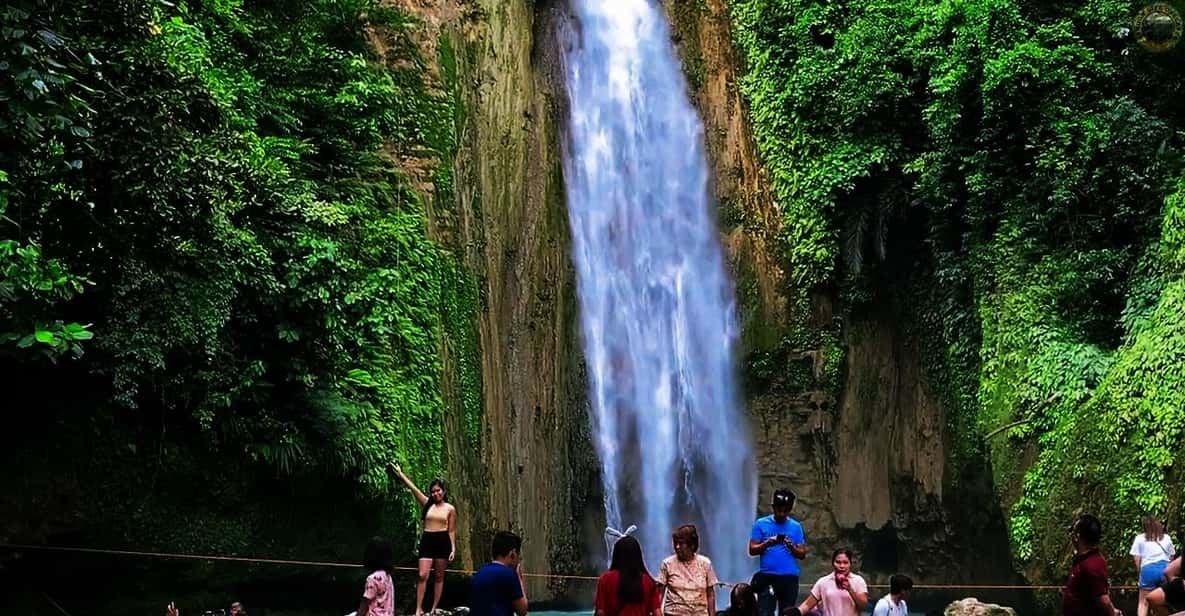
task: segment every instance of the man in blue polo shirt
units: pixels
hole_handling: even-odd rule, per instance
[[[791,490],[779,489],[774,493],[771,505],[774,514],[757,519],[753,525],[749,545],[749,555],[760,556],[760,569],[753,577],[751,584],[758,598],[759,616],[771,616],[784,614],[797,604],[800,569],[797,561],[805,558],[807,554],[803,529],[798,521],[790,517],[796,498]]]

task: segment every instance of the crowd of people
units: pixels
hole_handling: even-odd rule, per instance
[[[747,551],[760,562],[750,581],[732,585],[727,616],[859,616],[870,603],[866,579],[854,572],[854,554],[846,548],[835,549],[830,558],[830,572],[816,580],[800,603],[799,598],[801,566],[809,553],[803,525],[792,516],[796,498],[790,490],[775,490],[770,503],[771,513],[753,522]],[[661,561],[656,577],[648,573],[640,543],[629,532],[616,534],[608,570],[598,577],[593,599],[596,616],[717,616],[716,588],[722,586],[708,557],[699,553],[700,539],[696,526],[685,523],[672,531],[672,554]],[[1138,575],[1138,616],[1168,616],[1185,610],[1185,581],[1182,577],[1182,560],[1160,519],[1147,515],[1130,549]],[[1068,528],[1074,554],[1066,583],[1061,592],[1062,616],[1123,616],[1112,600],[1106,560],[1099,549],[1104,529],[1097,517],[1083,513]],[[394,464],[390,470],[408,487],[421,507],[422,532],[419,542],[415,616],[422,616],[429,574],[436,574],[430,611],[436,610],[443,592],[445,569],[455,556],[457,511],[448,501],[443,480],[433,480],[426,495]],[[522,564],[522,539],[511,531],[496,532],[491,545],[491,560],[470,578],[469,606],[470,616],[526,616],[529,610]],[[395,616],[394,557],[390,542],[376,537],[367,544],[363,560],[367,575],[356,616]],[[896,574],[890,577],[889,591],[873,607],[872,616],[906,616],[913,582],[907,575]],[[242,605],[235,603],[230,614],[241,613]],[[178,616],[176,608],[170,604],[168,616]]]
[[[853,552],[845,549],[836,550],[831,557],[832,571],[815,582],[802,604],[798,604],[800,561],[807,557],[806,537],[801,523],[792,517],[796,496],[789,490],[777,490],[772,497],[771,514],[755,520],[748,544],[749,555],[759,558],[760,566],[750,582],[733,585],[729,597],[729,616],[857,616],[869,603],[867,583],[861,576],[852,572]],[[699,553],[700,543],[697,527],[685,523],[672,531],[672,554],[661,561],[656,577],[649,575],[638,540],[628,534],[620,534],[612,548],[609,570],[598,578],[594,598],[595,616],[716,616],[716,588],[721,586],[710,559]],[[455,555],[456,510],[448,501],[443,481],[434,480],[424,495],[397,465],[390,468],[421,504],[423,528],[419,544],[419,576],[416,595],[416,616],[423,616],[424,597],[429,573],[436,572],[431,611],[435,611],[443,590],[444,570]],[[522,538],[504,530],[493,537],[490,562],[479,569],[470,580],[469,607],[471,616],[526,616],[528,609],[521,554]],[[356,616],[394,616],[391,544],[375,537],[366,548],[364,562],[368,574]],[[905,616],[912,581],[905,575],[894,575],[889,593],[876,604],[874,616]]]
[[[732,585],[727,616],[858,616],[868,608],[869,588],[863,577],[854,572],[854,555],[849,549],[835,549],[830,558],[831,571],[814,582],[806,596],[799,602],[801,566],[809,552],[803,525],[792,516],[796,498],[791,490],[775,490],[770,503],[771,513],[753,522],[747,552],[760,560],[758,569],[749,582]],[[609,570],[599,576],[594,595],[595,616],[716,616],[716,588],[721,585],[709,558],[699,553],[700,540],[696,526],[685,523],[672,531],[672,554],[661,561],[656,577],[649,575],[638,540],[626,533],[613,544]],[[1139,574],[1138,616],[1166,616],[1185,610],[1185,581],[1181,576],[1182,561],[1161,521],[1148,515],[1130,550]],[[1094,515],[1079,515],[1068,528],[1074,553],[1070,573],[1061,593],[1062,616],[1123,616],[1112,602],[1106,560],[1098,549],[1102,538],[1102,524]],[[529,610],[521,566],[521,538],[509,532],[499,532],[493,541],[493,560],[474,575],[469,592],[470,616],[525,616]],[[906,616],[914,581],[901,573],[890,576],[889,591],[874,604],[872,616]],[[427,500],[443,504],[443,491]],[[456,510],[449,509],[451,531]],[[394,612],[371,612],[377,616],[388,616]]]

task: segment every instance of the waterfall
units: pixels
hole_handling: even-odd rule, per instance
[[[561,33],[569,110],[564,169],[589,385],[593,438],[601,463],[607,524],[618,529],[636,523],[648,568],[655,573],[662,558],[672,553],[670,534],[677,525],[690,521],[699,527],[702,554],[711,557],[721,580],[746,580],[754,567],[746,551],[756,500],[755,466],[747,420],[737,392],[734,357],[738,331],[733,285],[725,270],[714,205],[708,195],[708,169],[701,121],[692,105],[663,11],[654,0],[572,0],[574,15]]]

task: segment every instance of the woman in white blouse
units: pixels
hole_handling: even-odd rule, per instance
[[[1138,616],[1146,616],[1148,611],[1147,600],[1148,593],[1158,587],[1164,580],[1165,568],[1173,558],[1175,550],[1171,537],[1165,532],[1164,525],[1156,517],[1149,515],[1142,519],[1143,532],[1135,537],[1130,553],[1133,557],[1135,566],[1139,574]]]

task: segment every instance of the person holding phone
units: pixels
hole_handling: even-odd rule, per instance
[[[479,569],[470,580],[470,616],[527,616],[529,608],[522,564],[522,539],[517,535],[508,531],[499,531],[494,536],[491,549],[493,560]]]
[[[805,558],[807,554],[804,531],[801,524],[790,516],[797,498],[791,490],[780,489],[774,492],[771,502],[772,514],[758,519],[753,524],[748,549],[750,556],[760,556],[760,567],[751,580],[751,586],[758,599],[758,616],[772,616],[784,614],[797,603],[800,567],[797,561]]]

